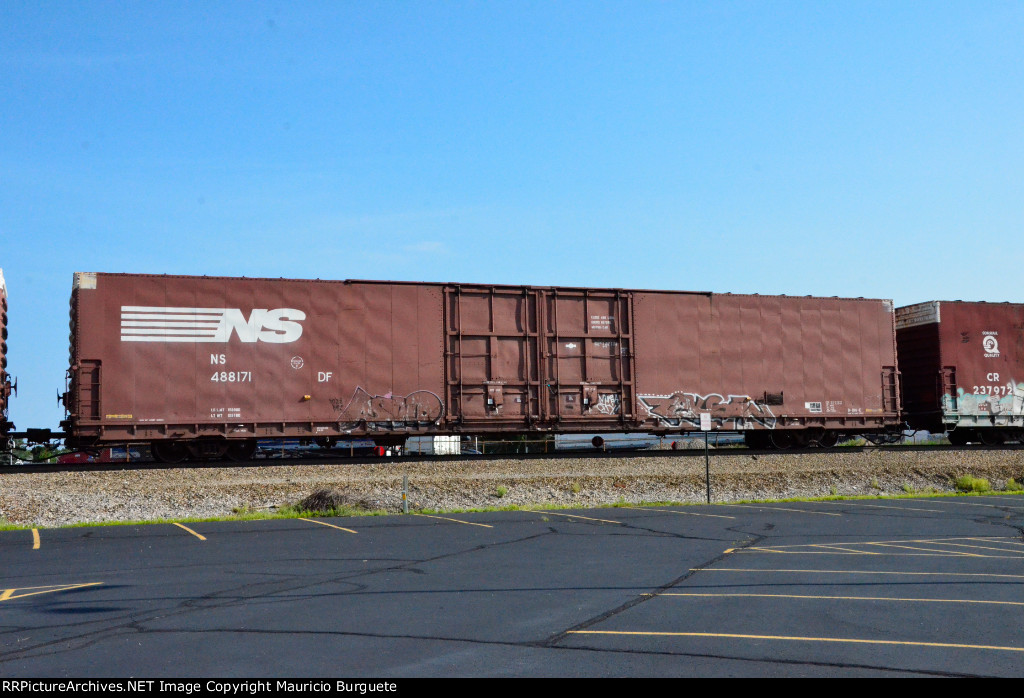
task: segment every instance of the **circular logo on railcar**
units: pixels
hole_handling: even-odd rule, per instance
[[[295,356],[290,359],[290,364],[293,369],[300,369],[304,364],[304,360],[300,356]]]
[[[987,335],[983,339],[983,347],[986,357],[997,357],[999,354],[998,342],[995,336]]]

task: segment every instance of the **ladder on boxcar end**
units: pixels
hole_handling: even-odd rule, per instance
[[[898,373],[894,367],[887,366],[883,368],[882,379],[882,405],[883,413],[887,415],[892,414],[898,414],[899,410],[899,388]]]

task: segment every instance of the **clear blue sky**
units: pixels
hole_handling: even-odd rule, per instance
[[[577,285],[893,298],[900,305],[931,299],[1024,300],[1024,4],[1017,2],[486,2],[4,2],[0,3],[0,259],[11,299],[10,369],[21,385],[11,413],[19,427],[57,425],[67,352],[67,306],[73,271],[95,271]]]

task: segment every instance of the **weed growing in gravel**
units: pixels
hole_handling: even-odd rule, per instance
[[[262,518],[265,512],[256,509],[246,504],[235,507],[232,509],[232,513],[236,516],[243,519],[250,518]]]
[[[965,475],[956,478],[954,482],[954,486],[958,491],[965,492],[986,492],[991,490],[990,482],[986,479],[982,478],[977,478],[969,475]]]
[[[579,484],[575,482],[573,482],[570,487],[571,492],[574,494],[579,494],[581,490],[581,488]]]
[[[834,497],[835,496],[837,496],[837,487],[833,484],[830,488],[830,495]]]
[[[19,530],[24,529],[31,528],[31,526],[22,525],[10,523],[5,517],[0,516],[0,531],[15,530]]]
[[[1009,491],[1020,491],[1024,488],[1020,484],[1016,482],[1014,478],[1010,478],[1005,482],[1004,490]]]
[[[496,488],[495,492],[495,496],[499,498],[503,498],[508,492],[507,487],[501,485]]]
[[[908,483],[904,483],[901,487],[904,492],[908,494],[914,494],[915,492],[914,488],[910,485]]]
[[[871,487],[877,490],[881,490],[882,488],[877,478],[872,478],[871,483],[870,482]]]

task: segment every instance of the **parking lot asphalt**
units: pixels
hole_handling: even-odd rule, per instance
[[[0,674],[6,677],[295,676],[336,677],[475,676],[1024,676],[1024,496],[996,496],[667,507],[626,506],[600,509],[193,523],[9,531],[0,533]]]

